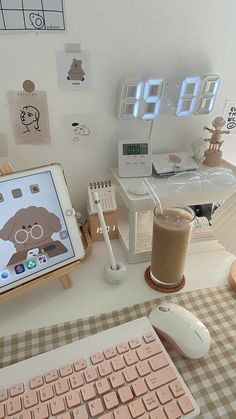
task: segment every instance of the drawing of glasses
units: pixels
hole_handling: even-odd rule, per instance
[[[14,238],[15,238],[15,242],[19,244],[23,244],[28,241],[29,235],[35,240],[38,240],[42,238],[44,233],[43,228],[41,225],[37,224],[33,226],[32,226],[30,230],[28,231],[25,229],[20,229],[17,231],[16,232]]]

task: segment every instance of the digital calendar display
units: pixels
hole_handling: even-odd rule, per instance
[[[148,144],[146,143],[141,143],[135,144],[137,143],[134,143],[130,144],[123,144],[123,155],[143,155],[148,154]]]
[[[217,75],[207,75],[203,77],[193,76],[188,76],[182,81],[166,81],[161,78],[151,78],[147,80],[137,79],[124,81],[119,89],[118,112],[118,119],[134,119],[139,118],[145,120],[153,120],[162,113],[172,113],[179,117],[193,115],[209,114],[213,109],[220,84],[220,77]]]

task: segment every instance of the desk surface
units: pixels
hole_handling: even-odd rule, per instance
[[[65,291],[58,281],[51,282],[11,301],[4,303],[0,306],[0,336],[4,336],[50,325],[87,317],[153,299],[164,295],[150,288],[144,280],[144,272],[149,263],[128,264],[118,241],[114,239],[112,243],[116,259],[124,262],[127,266],[128,278],[126,282],[118,286],[114,286],[105,282],[103,275],[104,268],[108,261],[107,251],[104,242],[95,243],[90,257],[82,263],[80,267],[72,274],[73,282],[73,287]],[[222,249],[208,252],[189,254],[187,260],[185,272],[186,280],[186,286],[179,293],[213,286],[226,284],[230,265],[234,257]]]

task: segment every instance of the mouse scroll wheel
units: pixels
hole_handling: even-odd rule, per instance
[[[168,312],[169,310],[169,308],[161,306],[160,308],[159,306],[159,310],[164,312]]]

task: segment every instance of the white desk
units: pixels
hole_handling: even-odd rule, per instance
[[[128,281],[118,286],[107,284],[103,278],[104,267],[108,262],[107,252],[104,242],[95,243],[90,257],[82,263],[78,270],[73,273],[73,287],[65,291],[57,280],[29,292],[11,301],[0,304],[0,336],[6,335],[72,320],[124,307],[165,295],[150,288],[144,280],[144,272],[149,263],[130,264],[126,261],[118,240],[113,240],[112,244],[116,258],[126,264],[128,272]],[[223,250],[213,251],[188,255],[185,273],[186,279],[186,285],[181,292],[202,288],[226,284],[230,265],[234,257],[230,254]]]

